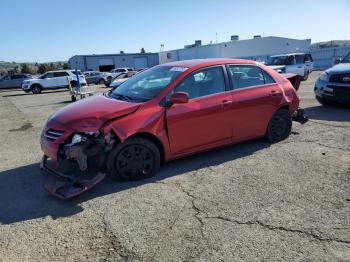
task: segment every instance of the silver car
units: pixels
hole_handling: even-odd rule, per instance
[[[28,74],[14,74],[12,75],[7,75],[0,78],[0,89],[13,88],[21,88],[23,80],[32,79],[32,76]]]
[[[88,72],[84,72],[85,78],[88,84],[106,84],[107,81],[108,83],[108,75],[105,73],[97,71],[86,71]],[[112,77],[110,76],[109,76],[110,78]]]

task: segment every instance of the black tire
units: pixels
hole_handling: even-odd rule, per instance
[[[104,79],[100,79],[98,82],[99,85],[104,85],[105,83]]]
[[[77,100],[75,96],[73,94],[71,97],[72,102],[75,102]]]
[[[31,92],[34,94],[40,94],[42,91],[42,87],[40,85],[36,84],[35,83],[32,87],[31,85]]]
[[[304,74],[303,81],[306,81],[308,79],[309,75],[309,71],[306,71]]]
[[[289,110],[282,108],[284,109],[280,109],[274,113],[269,122],[266,135],[266,138],[269,142],[274,143],[278,142],[285,139],[290,135],[292,127],[292,116]]]
[[[107,172],[110,177],[117,180],[129,181],[132,180],[139,180],[153,175],[159,170],[160,164],[160,153],[158,147],[154,143],[149,140],[142,138],[130,138],[124,142],[117,145],[112,150],[109,155],[107,159]]]

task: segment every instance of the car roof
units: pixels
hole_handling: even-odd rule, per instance
[[[190,60],[176,61],[163,64],[160,65],[163,66],[184,67],[190,68],[210,66],[224,64],[257,64],[257,61],[239,59],[219,58],[215,58],[213,59],[196,59]]]
[[[282,54],[270,56],[271,57],[288,56],[291,55],[301,55],[310,54],[308,53],[289,53],[287,54]]]

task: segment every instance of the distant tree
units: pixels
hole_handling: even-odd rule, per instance
[[[140,53],[146,53],[145,49],[142,47]]]
[[[20,69],[19,65],[16,65],[13,70],[15,74],[16,73],[19,73],[20,71],[19,67]]]
[[[38,65],[38,73],[42,74],[48,71],[50,71],[50,66],[46,63],[42,63]]]
[[[65,70],[70,69],[70,67],[69,63],[64,63],[63,66],[64,71]]]
[[[51,62],[49,65],[49,71],[56,70],[56,68],[55,64]]]
[[[32,72],[30,66],[26,63],[21,63],[20,68],[21,68],[20,72],[26,74],[31,74]]]
[[[7,75],[8,73],[7,69],[3,68],[0,68],[0,76]]]
[[[121,52],[120,50],[120,54],[124,54],[124,53],[123,49]]]

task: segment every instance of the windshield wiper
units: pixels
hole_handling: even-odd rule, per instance
[[[134,99],[126,95],[120,94],[116,94],[111,91],[109,92],[109,96],[116,99],[125,101],[130,102],[131,100],[135,100]]]

